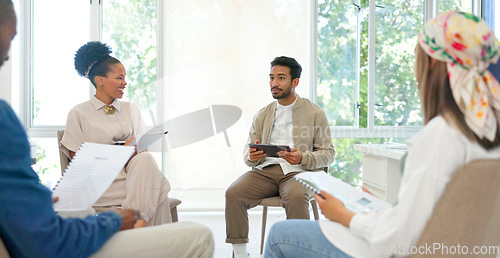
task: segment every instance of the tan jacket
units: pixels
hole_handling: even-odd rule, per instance
[[[297,99],[292,110],[293,135],[294,147],[300,150],[303,156],[301,164],[304,170],[318,170],[324,167],[327,167],[333,162],[335,154],[329,123],[325,113],[319,106],[313,103],[308,99],[297,96]],[[255,116],[249,132],[248,143],[254,143],[259,139],[261,144],[269,144],[272,127],[276,112],[276,100],[259,111]],[[248,166],[255,167],[264,161],[262,160],[255,162],[249,160],[248,152],[249,148],[246,144],[244,154],[244,161]]]

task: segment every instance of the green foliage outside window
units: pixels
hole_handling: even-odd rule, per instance
[[[40,140],[40,138],[36,139],[31,139],[29,140],[36,144],[37,151],[36,156],[36,163],[32,167],[39,177],[39,183],[47,187],[51,186],[47,184],[50,176],[51,176],[50,171],[59,171],[59,166],[55,162],[49,155],[47,149],[56,146],[54,145],[47,145],[46,143],[47,141]],[[60,171],[59,174],[60,176]]]
[[[368,38],[369,0],[355,0],[351,1],[335,0],[318,0],[318,90],[317,103],[325,110],[332,126],[349,126],[363,128],[367,128],[368,72]],[[417,34],[423,26],[423,0],[378,0],[375,12],[375,126],[418,126],[422,124],[419,98],[414,73],[414,49],[417,43]],[[405,139],[383,138],[345,138],[334,139],[336,158],[330,169],[331,174],[353,185],[361,185],[362,153],[353,149],[354,144],[376,144],[405,143]],[[466,12],[472,11],[472,0],[439,0],[438,13],[456,8]],[[358,112],[358,121],[354,121],[356,112]],[[360,96],[357,104],[356,93]]]
[[[367,128],[368,114],[368,87],[369,1],[319,0],[318,8],[318,103],[326,112],[331,124],[335,126],[347,126]],[[377,2],[375,36],[375,126],[421,126],[420,103],[413,70],[414,56],[414,49],[417,42],[416,36],[423,23],[423,0],[387,0]],[[349,139],[333,139],[337,154],[334,164],[330,168],[331,174],[353,185],[359,185],[361,181],[362,153],[353,149],[354,144],[370,143],[371,144],[404,143],[405,139],[371,138]],[[356,94],[360,95],[356,103]],[[356,121],[356,112],[358,112],[358,121]]]
[[[359,76],[359,128],[367,128],[368,74],[368,40],[369,0],[362,0],[358,6],[350,1],[334,0],[319,1],[318,22],[318,104],[325,109],[332,125],[341,126],[356,126],[355,115],[357,111],[356,94],[357,76]],[[420,104],[413,70],[414,58],[414,49],[417,42],[416,36],[423,23],[423,1],[390,0],[378,2],[376,9],[376,27],[375,44],[376,48],[375,109],[376,125],[403,126],[421,125],[419,108]],[[359,39],[359,51],[357,48]]]
[[[359,128],[367,128],[368,64],[368,18],[369,0],[352,1],[336,0],[318,0],[318,104],[325,110],[332,125],[337,126],[354,126],[358,123]],[[420,104],[413,73],[414,51],[416,36],[423,23],[423,0],[386,0],[377,2],[376,15],[376,46],[375,125],[402,126],[421,125]],[[104,14],[103,31],[104,41],[112,46],[116,57],[122,61],[128,72],[127,98],[140,106],[142,110],[152,108],[156,101],[156,42],[157,4],[155,0],[104,1]],[[355,185],[359,185],[361,176],[361,153],[353,149],[354,144],[363,143],[379,144],[384,143],[404,143],[405,139],[372,138],[352,139],[334,139],[334,144],[337,152],[336,159],[330,170],[333,175]],[[455,6],[460,9],[471,5],[469,0],[440,0],[440,8],[449,9]],[[355,122],[357,111],[359,118]],[[359,98],[356,103],[357,94]]]
[[[377,1],[375,24],[376,24],[375,43],[375,124],[379,126],[420,126],[422,123],[420,109],[420,100],[417,88],[414,71],[414,50],[417,43],[417,34],[422,29],[423,23],[423,0],[386,0],[384,1]]]
[[[471,13],[472,11],[472,0],[439,0],[438,5],[438,13],[441,13],[449,10],[453,10],[456,9],[462,11]]]
[[[354,119],[356,92],[356,69],[358,57],[356,45],[357,45],[357,22],[355,8],[350,1],[334,0],[318,1],[318,72],[317,76],[318,90],[317,102],[325,111],[332,125],[341,126],[351,126],[355,123]]]
[[[108,1],[103,1],[104,5],[103,18],[103,41],[112,46],[115,57],[119,59],[124,65],[127,71],[127,75],[126,79],[128,83],[126,97],[130,101],[139,105],[142,110],[146,110],[151,109],[156,102],[156,88],[157,60],[156,45],[157,23],[157,0],[131,0],[127,1],[119,0],[110,0]]]

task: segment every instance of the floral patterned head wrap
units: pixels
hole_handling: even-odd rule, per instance
[[[492,142],[495,138],[499,122],[493,110],[500,111],[500,86],[498,82],[487,69],[490,63],[496,63],[499,57],[500,45],[491,29],[484,21],[471,14],[455,11],[450,11],[437,16],[426,23],[423,30],[418,36],[419,44],[428,55],[437,60],[446,62],[451,89],[454,99],[464,115],[466,123],[475,134],[481,139],[486,138]]]

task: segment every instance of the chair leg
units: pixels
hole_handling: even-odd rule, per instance
[[[315,220],[319,220],[318,206],[316,201],[313,199],[312,198],[310,202],[311,204]]]
[[[178,222],[178,217],[177,208],[175,207],[173,208],[171,208],[171,212],[172,222]]]
[[[267,216],[268,206],[263,206],[263,211],[262,224],[261,239],[260,254],[264,253],[263,252],[264,241],[266,228]]]

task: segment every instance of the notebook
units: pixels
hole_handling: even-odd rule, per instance
[[[81,211],[89,209],[109,187],[135,151],[133,146],[126,146],[102,144],[84,142],[71,161],[57,185],[53,189],[52,196],[60,198],[54,205],[54,211]]]
[[[390,208],[392,205],[367,193],[357,189],[345,182],[323,172],[301,172],[293,178],[309,189],[320,195],[320,191],[323,190],[335,196],[345,204],[346,208],[354,212],[368,211],[375,209],[380,210]]]

